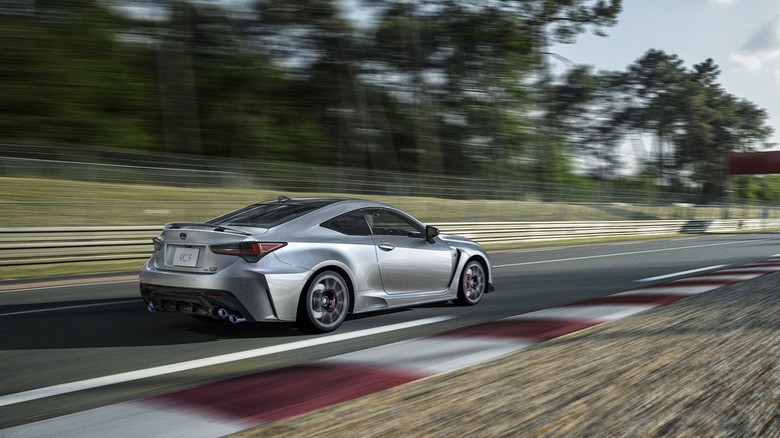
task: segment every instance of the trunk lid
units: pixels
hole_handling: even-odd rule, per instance
[[[157,246],[162,248],[156,250],[153,256],[154,264],[157,269],[172,271],[213,274],[220,271],[241,259],[237,256],[226,254],[218,254],[211,251],[210,247],[215,246],[239,244],[252,235],[245,231],[204,224],[176,223],[166,225],[158,239]]]

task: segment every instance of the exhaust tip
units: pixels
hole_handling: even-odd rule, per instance
[[[231,314],[230,314],[228,318],[228,320],[232,323],[237,323],[244,322],[247,320],[244,318],[238,317],[237,315]]]
[[[224,308],[218,308],[216,311],[217,316],[222,319],[228,318],[231,314]]]
[[[154,313],[156,310],[154,306],[153,302],[150,301],[147,305],[147,309],[150,313]]]

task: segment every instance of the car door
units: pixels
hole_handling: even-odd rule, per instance
[[[454,261],[449,246],[437,238],[431,243],[424,238],[425,228],[414,220],[394,211],[383,209],[372,209],[366,217],[371,228],[373,238],[377,248],[377,260],[384,290],[389,294],[436,291],[444,291],[449,285]]]
[[[369,212],[362,210],[356,210],[341,215],[321,224],[324,227],[342,234],[338,239],[332,242],[334,246],[339,246],[345,255],[346,262],[356,276],[355,283],[356,292],[371,291],[383,291],[383,286],[376,256],[376,249],[366,217]]]

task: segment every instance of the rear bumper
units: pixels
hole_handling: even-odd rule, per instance
[[[186,313],[219,318],[217,312],[220,307],[226,309],[231,313],[248,321],[295,321],[300,294],[311,271],[296,268],[291,272],[267,274],[251,269],[247,269],[249,264],[237,263],[219,272],[213,274],[171,271],[156,268],[152,263],[148,262],[139,271],[139,279],[141,286],[141,295],[147,306],[151,302],[155,310]],[[251,266],[257,270],[261,266]]]
[[[206,290],[173,288],[164,286],[141,283],[140,288],[141,295],[147,307],[151,304],[153,311],[187,313],[189,314],[220,319],[224,319],[226,314],[233,314],[241,318],[247,318],[250,314],[249,310],[231,293],[227,291]],[[220,315],[220,309],[225,309],[225,314]]]

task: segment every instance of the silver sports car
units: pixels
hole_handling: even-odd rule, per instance
[[[475,305],[493,288],[490,259],[479,245],[463,237],[441,234],[436,228],[424,225],[399,209],[377,202],[344,198],[280,198],[276,200],[254,204],[203,223],[169,223],[154,241],[155,252],[140,270],[140,291],[149,311],[183,312],[200,319],[227,319],[232,322],[255,321],[294,321],[302,328],[316,332],[329,332],[339,327],[348,313],[360,313],[397,307],[452,300],[465,305]]]

